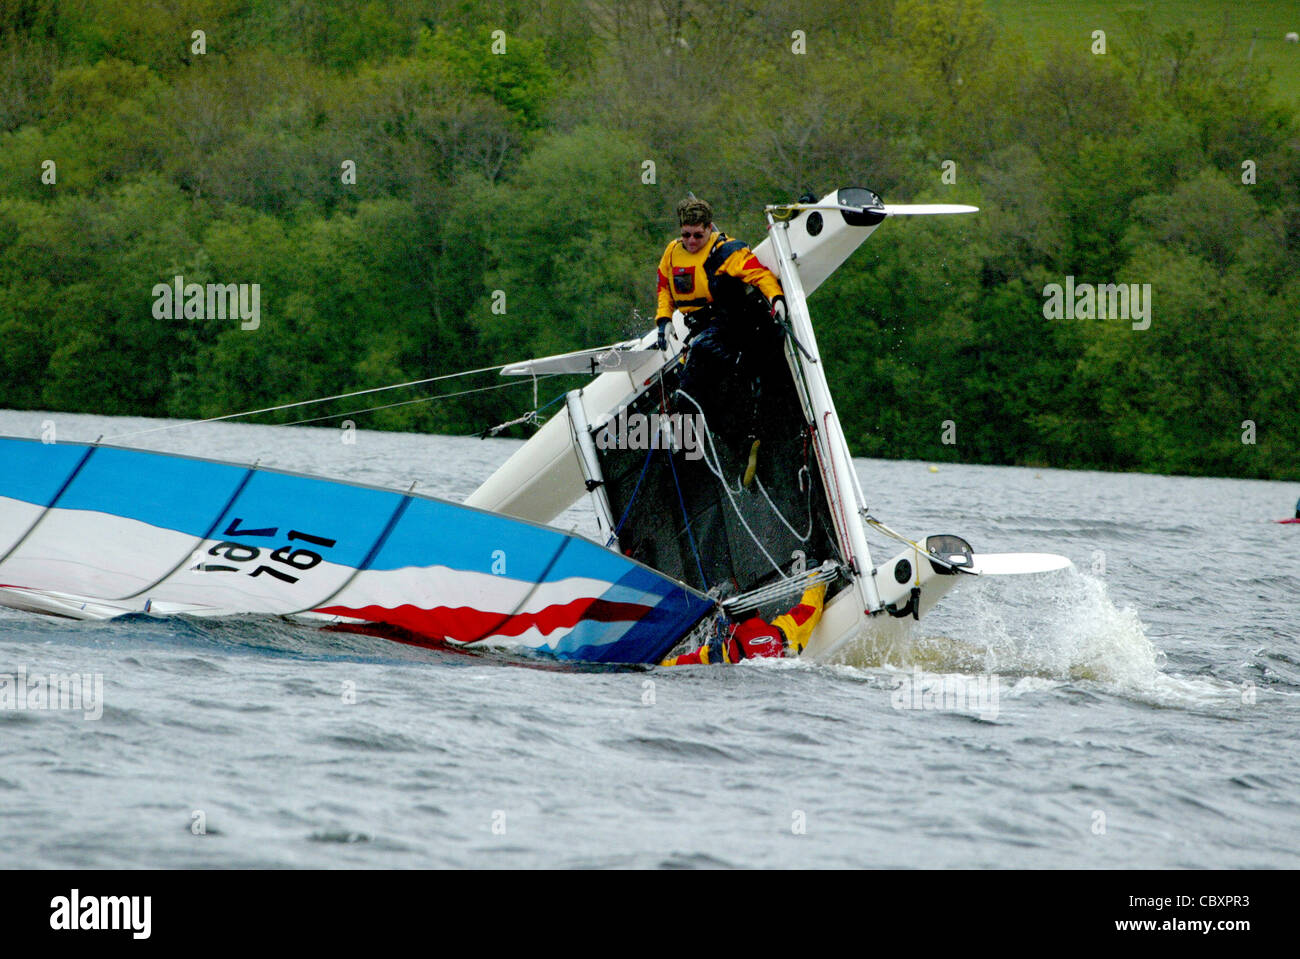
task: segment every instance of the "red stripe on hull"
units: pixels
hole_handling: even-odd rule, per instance
[[[636,622],[653,609],[642,604],[613,602],[595,598],[583,598],[561,605],[552,605],[537,612],[511,615],[465,607],[425,609],[411,605],[390,608],[374,605],[361,607],[331,606],[315,609],[318,613],[343,616],[394,625],[421,635],[470,643],[488,636],[519,636],[533,627],[546,636],[557,629],[572,627],[581,621],[616,622]]]

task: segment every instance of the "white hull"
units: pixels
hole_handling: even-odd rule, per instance
[[[893,617],[922,616],[958,582],[976,575],[1039,572],[1070,565],[1064,558],[1033,554],[972,557],[967,547],[962,571],[931,563],[923,544],[908,541],[909,547],[878,568],[873,565],[866,540],[865,501],[824,375],[806,299],[889,215],[968,212],[975,208],[946,206],[886,207],[867,191],[845,190],[803,207],[785,220],[769,219],[769,236],[753,249],[759,260],[780,277],[787,298],[794,335],[814,358],[807,362],[787,343],[787,353],[805,419],[816,447],[817,461],[850,584],[833,593],[803,655],[820,660],[832,658],[842,649]],[[594,467],[573,420],[595,429],[624,409],[680,350],[686,328],[678,312],[667,357],[654,350],[654,331],[639,340],[636,365],[599,375],[569,400],[581,404],[580,410],[561,410],[465,502],[470,505],[537,522],[549,522],[587,493]],[[602,517],[602,530],[611,524],[612,517]]]

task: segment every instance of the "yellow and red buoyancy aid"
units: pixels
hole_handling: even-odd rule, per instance
[[[716,300],[721,286],[728,282],[738,281],[755,286],[770,301],[783,292],[776,276],[759,262],[749,247],[739,240],[732,240],[720,232],[715,232],[711,241],[694,254],[689,253],[678,238],[669,243],[660,261],[658,274],[656,324],[670,319],[675,308],[688,314]]]
[[[758,617],[752,617],[731,627],[724,636],[715,637],[693,652],[665,659],[659,664],[665,666],[739,662],[743,658],[775,658],[800,655],[822,615],[826,586],[824,582],[806,589],[799,604],[773,620],[770,624]]]

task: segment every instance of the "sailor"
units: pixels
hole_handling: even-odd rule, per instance
[[[658,273],[656,324],[658,328],[660,349],[666,348],[666,328],[675,309],[681,310],[694,335],[700,335],[707,325],[717,325],[741,308],[746,283],[756,287],[765,298],[773,315],[785,321],[786,305],[778,278],[759,262],[747,245],[715,229],[712,208],[707,202],[692,196],[681,201],[676,208],[682,236],[669,242],[660,261]]]
[[[659,350],[667,349],[666,332],[675,308],[681,311],[690,330],[688,359],[678,388],[701,407],[713,429],[744,435],[752,443],[745,485],[752,479],[757,451],[757,391],[762,362],[779,351],[773,348],[787,322],[787,306],[778,277],[761,264],[747,245],[715,229],[711,205],[690,195],[676,206],[682,236],[669,242],[659,263],[656,320]],[[732,393],[741,386],[750,393],[743,401]]]
[[[699,648],[689,653],[664,659],[660,665],[667,666],[738,662],[742,659],[757,658],[775,658],[800,655],[822,615],[826,584],[818,583],[805,591],[798,604],[769,623],[758,617],[753,617],[738,623],[720,615],[710,636]]]

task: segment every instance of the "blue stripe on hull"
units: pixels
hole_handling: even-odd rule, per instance
[[[259,469],[248,479],[249,467],[143,451],[96,446],[79,473],[68,483],[90,447],[84,444],[43,444],[35,440],[0,437],[0,495],[46,507],[66,484],[58,505],[61,509],[94,511],[200,537],[209,535],[257,547],[301,546],[336,564],[357,569],[373,551],[406,494],[307,476]],[[414,497],[367,567],[376,571],[437,566],[492,575],[528,584],[579,578],[608,583],[600,599],[654,606],[647,616],[637,623],[583,621],[551,651],[560,658],[607,662],[656,662],[713,606],[709,600],[652,570],[579,537],[548,528],[427,497]],[[239,531],[275,529],[271,537],[227,532],[235,522]]]
[[[0,494],[41,506],[49,504],[85,454],[85,447],[79,444],[46,444],[35,441],[0,438]]]
[[[201,537],[206,534],[248,470],[244,467],[150,452],[99,447],[58,503],[62,508],[98,511]],[[492,573],[526,581],[538,581],[568,536],[560,532],[439,500],[417,498],[369,567],[376,570],[435,565],[466,571]],[[214,536],[221,537],[237,517],[240,529],[276,528],[281,539],[291,530],[337,541],[328,554],[330,561],[357,568],[376,541],[404,494],[330,480],[259,470],[216,526]],[[87,449],[83,444],[43,444],[30,440],[0,439],[0,494],[46,506]],[[627,567],[621,558],[584,540],[575,541],[545,579],[577,577],[613,580]],[[257,545],[259,537],[232,535],[226,538]]]

